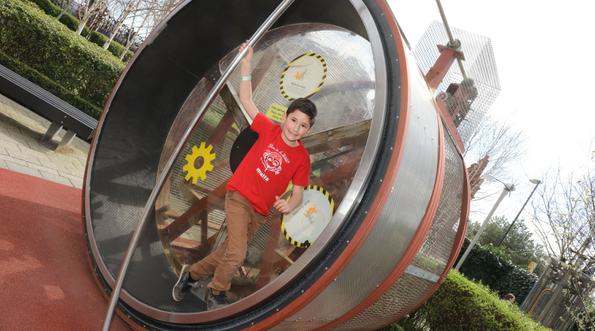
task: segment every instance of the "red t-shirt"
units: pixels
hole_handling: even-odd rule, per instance
[[[281,127],[273,122],[262,114],[258,112],[250,128],[258,133],[259,137],[239,165],[226,186],[227,190],[237,191],[249,201],[257,212],[266,216],[275,201],[275,196],[281,196],[291,180],[295,186],[308,186],[310,171],[310,159],[309,154],[301,142],[295,147],[287,145],[282,138]]]

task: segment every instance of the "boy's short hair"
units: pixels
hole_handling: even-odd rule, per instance
[[[310,118],[310,123],[313,124],[317,115],[317,109],[315,104],[310,100],[306,98],[298,98],[293,101],[288,107],[286,114],[288,115],[295,111],[295,110],[299,110],[305,114]]]

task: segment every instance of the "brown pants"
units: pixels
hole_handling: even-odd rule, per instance
[[[227,191],[225,199],[225,208],[227,228],[227,237],[223,244],[204,258],[191,266],[190,272],[192,279],[198,279],[213,275],[213,279],[208,285],[209,288],[218,291],[229,291],[232,277],[242,264],[246,256],[247,250],[247,243],[254,235],[259,226],[264,222],[264,216],[256,212],[250,203],[238,191]]]

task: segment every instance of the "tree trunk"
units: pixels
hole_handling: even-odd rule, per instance
[[[81,35],[82,32],[89,18],[89,17],[84,18],[86,19],[81,19],[77,28],[76,33],[79,35]]]
[[[125,50],[123,51],[119,57],[120,60],[124,62],[124,58],[130,48],[131,45],[127,45],[129,46],[126,46]]]
[[[103,46],[103,48],[107,50],[109,47],[109,46],[115,37],[117,33],[123,24],[125,22],[122,20],[120,21],[118,21],[112,32],[111,32],[109,37],[106,41]]]

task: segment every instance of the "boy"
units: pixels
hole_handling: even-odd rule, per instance
[[[250,47],[242,60],[240,70],[241,77],[239,94],[241,103],[253,121],[250,128],[258,133],[259,137],[244,158],[230,179],[226,187],[225,208],[228,236],[224,243],[219,248],[197,263],[183,266],[178,279],[172,290],[172,298],[179,303],[190,288],[206,283],[208,277],[213,275],[212,279],[207,285],[207,309],[213,309],[228,303],[225,293],[230,289],[231,279],[246,257],[247,244],[267,215],[271,207],[284,214],[290,213],[301,203],[304,187],[308,185],[310,170],[310,160],[308,152],[300,141],[311,129],[317,112],[316,107],[310,100],[301,98],[292,102],[283,116],[281,126],[275,124],[259,112],[252,99],[251,72],[251,61],[254,50]],[[291,180],[293,184],[291,198],[287,201],[279,198]],[[247,47],[245,43],[240,46],[240,52]]]

